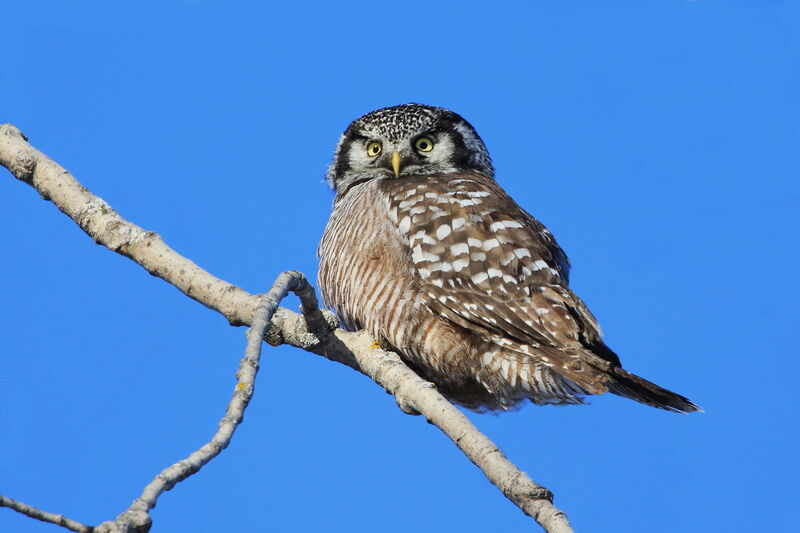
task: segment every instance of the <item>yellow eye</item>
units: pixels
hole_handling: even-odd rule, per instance
[[[373,141],[368,144],[367,148],[367,152],[370,157],[374,157],[380,154],[382,150],[382,144],[377,141]]]
[[[434,144],[432,140],[428,137],[421,137],[415,141],[415,147],[418,151],[423,152],[428,152],[432,150]]]

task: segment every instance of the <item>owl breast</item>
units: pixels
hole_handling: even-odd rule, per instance
[[[352,187],[345,196],[337,199],[319,246],[319,284],[324,303],[335,311],[345,327],[350,330],[366,329],[377,338],[398,338],[404,331],[399,319],[404,316],[414,291],[412,280],[407,269],[410,259],[407,249],[401,245],[396,231],[391,225],[376,190],[379,180],[372,180]],[[398,324],[390,333],[384,322]],[[382,321],[375,318],[386,313]],[[380,308],[380,314],[371,310]]]

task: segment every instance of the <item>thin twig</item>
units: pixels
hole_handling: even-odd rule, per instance
[[[107,522],[97,527],[95,531],[147,531],[152,523],[148,512],[156,506],[157,500],[164,491],[170,490],[178,483],[194,474],[228,447],[235,431],[243,419],[245,411],[252,397],[259,365],[263,340],[271,319],[282,299],[291,291],[298,293],[319,312],[312,288],[311,293],[313,300],[309,300],[308,292],[310,287],[302,273],[290,271],[279,275],[271,289],[261,297],[254,314],[252,324],[246,333],[247,341],[244,356],[241,360],[236,375],[237,381],[232,398],[227,407],[225,415],[220,421],[218,429],[210,441],[184,459],[161,471],[144,489],[139,497],[112,522]]]
[[[38,520],[58,525],[75,532],[84,533],[91,533],[93,528],[59,514],[50,513],[4,496],[0,495],[0,507],[6,507],[25,515]]]
[[[396,354],[373,348],[372,340],[365,332],[351,333],[337,329],[328,333],[337,324],[331,313],[319,313],[312,288],[298,287],[306,319],[281,307],[276,310],[266,337],[271,344],[289,344],[347,365],[369,376],[394,395],[401,409],[410,413],[420,413],[445,433],[515,505],[538,522],[549,533],[572,533],[565,514],[553,505],[551,492],[535,483],[508,460],[504,454],[430,384],[420,378],[402,362]],[[28,144],[20,131],[10,124],[0,125],[0,163],[19,179],[32,186],[77,223],[93,240],[135,261],[152,274],[172,284],[188,296],[224,315],[232,325],[250,325],[259,299],[237,287],[215,277],[168,247],[160,237],[125,220],[105,202],[82,186],[64,169]]]

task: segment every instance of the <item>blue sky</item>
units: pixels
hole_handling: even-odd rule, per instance
[[[573,262],[572,288],[590,305],[626,368],[701,403],[706,413],[681,417],[615,397],[595,397],[590,407],[528,407],[498,416],[469,415],[532,478],[553,490],[578,532],[791,531],[796,525],[799,436],[797,272],[800,193],[798,182],[800,14],[795,3],[775,1],[608,1],[564,3],[544,0],[493,5],[471,2],[336,3],[238,2],[6,2],[3,10],[3,65],[0,71],[0,122],[13,122],[41,149],[133,222],[160,233],[171,246],[212,273],[252,292],[265,291],[280,271],[294,268],[316,277],[316,248],[333,200],[322,179],[338,136],[352,119],[375,108],[412,101],[450,107],[474,124],[493,154],[499,183],[554,232]],[[3,170],[0,174],[0,277],[3,289],[0,323],[0,493],[94,525],[122,511],[156,473],[209,439],[231,394],[245,333],[118,255],[92,243],[69,219]],[[162,497],[153,513],[155,531],[528,531],[532,526],[437,429],[401,413],[380,387],[353,371],[294,348],[266,348],[253,402],[231,446],[201,472]],[[0,531],[30,533],[58,530],[0,508]]]

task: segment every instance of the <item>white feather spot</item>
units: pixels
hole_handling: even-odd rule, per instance
[[[469,254],[469,248],[467,244],[463,243],[458,243],[450,246],[450,250],[453,255]]]
[[[527,257],[531,257],[531,254],[529,250],[525,248],[516,248],[513,253],[520,259]]]
[[[418,230],[411,238],[411,244],[417,244],[417,241],[420,241],[425,244],[432,245],[437,244],[436,240],[429,236],[425,230]]]
[[[411,223],[411,218],[408,216],[404,216],[400,221],[398,225],[399,230],[403,233],[407,233],[409,231]]]
[[[446,262],[439,262],[432,264],[430,267],[431,271],[439,271],[448,272],[452,270],[452,266],[450,263]]]
[[[529,364],[522,364],[520,369],[519,376],[521,383],[522,387],[526,389],[526,390],[530,390],[529,375],[530,377],[529,370]]]
[[[488,279],[489,275],[485,272],[480,272],[471,276],[471,279],[475,284],[479,284],[483,282]]]
[[[491,278],[498,277],[502,277],[503,273],[499,269],[493,268],[489,268],[487,271],[489,277]]]
[[[510,371],[510,362],[508,359],[504,359],[501,363],[501,367],[503,376],[507,379],[509,379]]]
[[[521,223],[511,220],[504,220],[495,222],[490,225],[490,230],[495,232],[501,229],[508,228],[508,229],[519,228],[523,227]]]
[[[483,250],[488,251],[489,251],[496,247],[500,246],[500,242],[496,238],[492,238],[485,241],[483,241],[482,246]]]
[[[452,231],[451,227],[447,224],[443,224],[438,227],[436,231],[436,235],[438,239],[443,239],[449,235]]]
[[[535,272],[536,271],[540,270],[548,266],[546,262],[542,260],[537,260],[532,264],[532,268]]]
[[[453,264],[453,270],[457,272],[459,272],[464,268],[468,266],[470,262],[468,258],[459,258],[455,260],[454,260],[452,264]]]
[[[399,208],[404,210],[409,208],[417,203],[416,199],[412,199],[408,200],[404,200],[399,203]]]
[[[465,224],[465,219],[461,217],[456,217],[458,218],[455,218],[451,221],[452,227],[455,230],[461,227]]]
[[[437,255],[429,252],[422,249],[421,245],[417,244],[412,250],[412,259],[415,264],[426,262],[436,262],[440,260],[440,257]]]
[[[479,205],[482,201],[475,199],[463,199],[458,201],[459,205],[462,207],[466,207]]]

